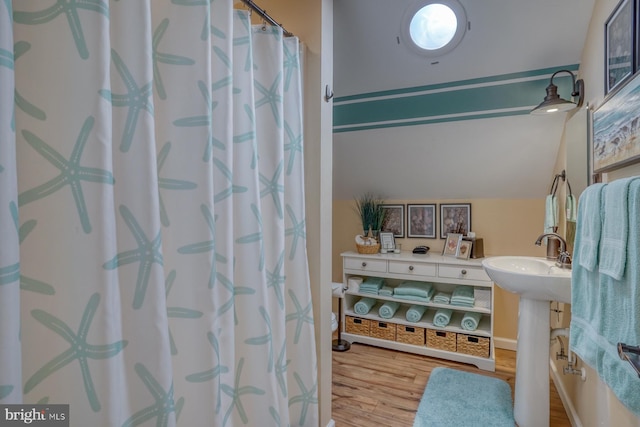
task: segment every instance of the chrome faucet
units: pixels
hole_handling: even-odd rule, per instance
[[[542,240],[546,237],[550,239],[555,239],[560,242],[560,246],[559,253],[556,259],[556,266],[562,268],[571,269],[571,257],[567,249],[567,245],[565,240],[559,234],[555,233],[544,233],[537,238],[535,245],[540,246],[542,242]]]

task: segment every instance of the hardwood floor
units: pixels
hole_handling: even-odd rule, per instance
[[[332,417],[338,427],[412,427],[415,414],[432,369],[439,366],[448,367],[500,378],[508,382],[513,390],[515,379],[516,352],[496,349],[496,373],[479,370],[475,366],[360,344],[352,344],[351,349],[345,352],[333,352]],[[551,382],[551,404],[550,427],[567,427],[571,426],[553,383]]]

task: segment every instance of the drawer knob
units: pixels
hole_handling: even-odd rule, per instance
[[[462,275],[466,275],[467,273],[468,272],[464,269],[460,271],[462,272],[461,273]]]
[[[363,268],[367,266],[367,263],[366,262],[362,262],[362,266]]]
[[[409,268],[410,271],[413,271],[414,270],[414,266],[410,265]]]

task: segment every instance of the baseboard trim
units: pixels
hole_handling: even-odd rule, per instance
[[[517,351],[517,340],[510,339],[497,337],[494,337],[494,344],[495,348],[504,349],[506,350]]]
[[[555,364],[551,357],[549,361],[551,377],[564,407],[572,427],[582,427],[581,421],[573,404],[561,379],[560,373],[559,373]]]

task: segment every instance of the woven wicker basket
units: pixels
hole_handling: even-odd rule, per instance
[[[456,352],[456,348],[457,344],[456,339],[456,333],[452,332],[443,331],[439,330],[427,329],[426,335],[427,339],[427,347],[453,352]]]
[[[371,321],[367,319],[358,318],[351,316],[345,316],[345,332],[365,336],[369,336],[370,331],[370,327]]]
[[[378,243],[374,245],[361,245],[356,243],[357,251],[358,253],[363,254],[373,254],[378,253],[380,248],[380,244]]]
[[[370,328],[370,336],[376,338],[387,340],[396,341],[396,324],[392,323],[382,322],[376,321],[372,321]]]
[[[476,356],[486,358],[488,358],[490,354],[490,339],[486,337],[481,337],[463,334],[457,334],[457,352]]]
[[[402,343],[410,344],[414,345],[423,346],[425,345],[425,329],[418,327],[402,325],[398,325],[396,329],[396,341]]]

